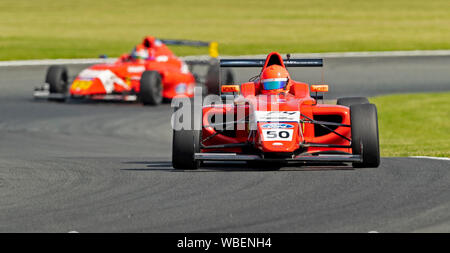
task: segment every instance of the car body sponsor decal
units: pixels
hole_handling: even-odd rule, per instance
[[[255,120],[258,122],[299,122],[300,118],[300,112],[298,111],[255,111]]]
[[[125,81],[109,70],[98,70],[86,69],[81,72],[78,76],[79,79],[84,79],[91,78],[89,79],[97,78],[100,80],[105,89],[107,93],[111,93],[114,89],[114,84],[115,84],[128,88],[128,86]]]
[[[145,71],[146,70],[145,66],[129,66],[127,69],[128,72],[131,73],[140,73]]]
[[[175,91],[177,94],[181,94],[185,93],[187,89],[187,85],[185,83],[181,83],[177,85],[176,84]]]
[[[294,128],[294,126],[290,124],[282,123],[267,123],[269,124],[264,124],[261,126],[262,128],[277,129],[285,129]]]

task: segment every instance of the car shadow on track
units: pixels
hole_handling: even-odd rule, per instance
[[[271,172],[277,171],[281,172],[286,171],[314,171],[337,170],[354,170],[353,166],[342,164],[334,166],[325,165],[305,166],[301,166],[293,164],[285,165],[280,168],[267,168],[253,167],[241,162],[227,163],[211,163],[205,164],[197,170],[175,170],[172,166],[171,161],[128,161],[122,163],[124,164],[141,165],[146,167],[138,168],[125,168],[120,170],[129,171],[153,171],[176,172],[244,172]]]

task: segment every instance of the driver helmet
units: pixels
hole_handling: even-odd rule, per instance
[[[285,89],[289,81],[289,74],[285,68],[279,65],[272,65],[270,66],[265,68],[261,75],[260,81],[261,85],[261,90],[263,94],[274,94],[285,91]]]
[[[149,58],[149,54],[147,49],[143,46],[141,45],[137,45],[133,50],[131,54],[131,58],[137,60],[145,60]]]

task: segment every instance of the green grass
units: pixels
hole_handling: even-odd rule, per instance
[[[431,156],[450,157],[450,92],[444,93],[433,93],[390,95],[371,98],[370,102],[377,105],[378,111],[381,156]]]
[[[369,1],[341,0],[280,0],[276,1],[262,0],[191,0],[140,0],[136,1],[108,0],[2,0],[0,4],[0,60],[23,59],[96,57],[100,54],[115,56],[128,51],[146,35],[153,35],[164,38],[198,39],[219,41],[221,54],[263,54],[273,50],[283,53],[292,52],[369,51],[392,50],[415,50],[450,49],[450,0],[373,0]],[[182,47],[174,50],[177,54],[183,55],[208,53],[206,49]]]

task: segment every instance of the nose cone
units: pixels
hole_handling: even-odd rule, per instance
[[[102,83],[98,78],[93,78],[95,79],[87,80],[79,79],[75,79],[70,88],[70,94],[75,95],[82,96],[96,94],[103,94],[107,93]]]
[[[288,122],[273,122],[269,123],[258,123],[258,131],[259,129],[261,143],[260,148],[264,152],[293,152],[299,148],[300,139],[299,134],[299,127],[298,123]]]
[[[259,95],[250,101],[254,110],[254,117],[257,123],[257,127],[258,133],[256,142],[259,149],[264,152],[293,152],[299,148],[299,143],[303,141],[303,140],[300,134],[300,125],[299,123],[301,115],[299,109],[299,104],[297,100],[291,99],[285,95]]]

